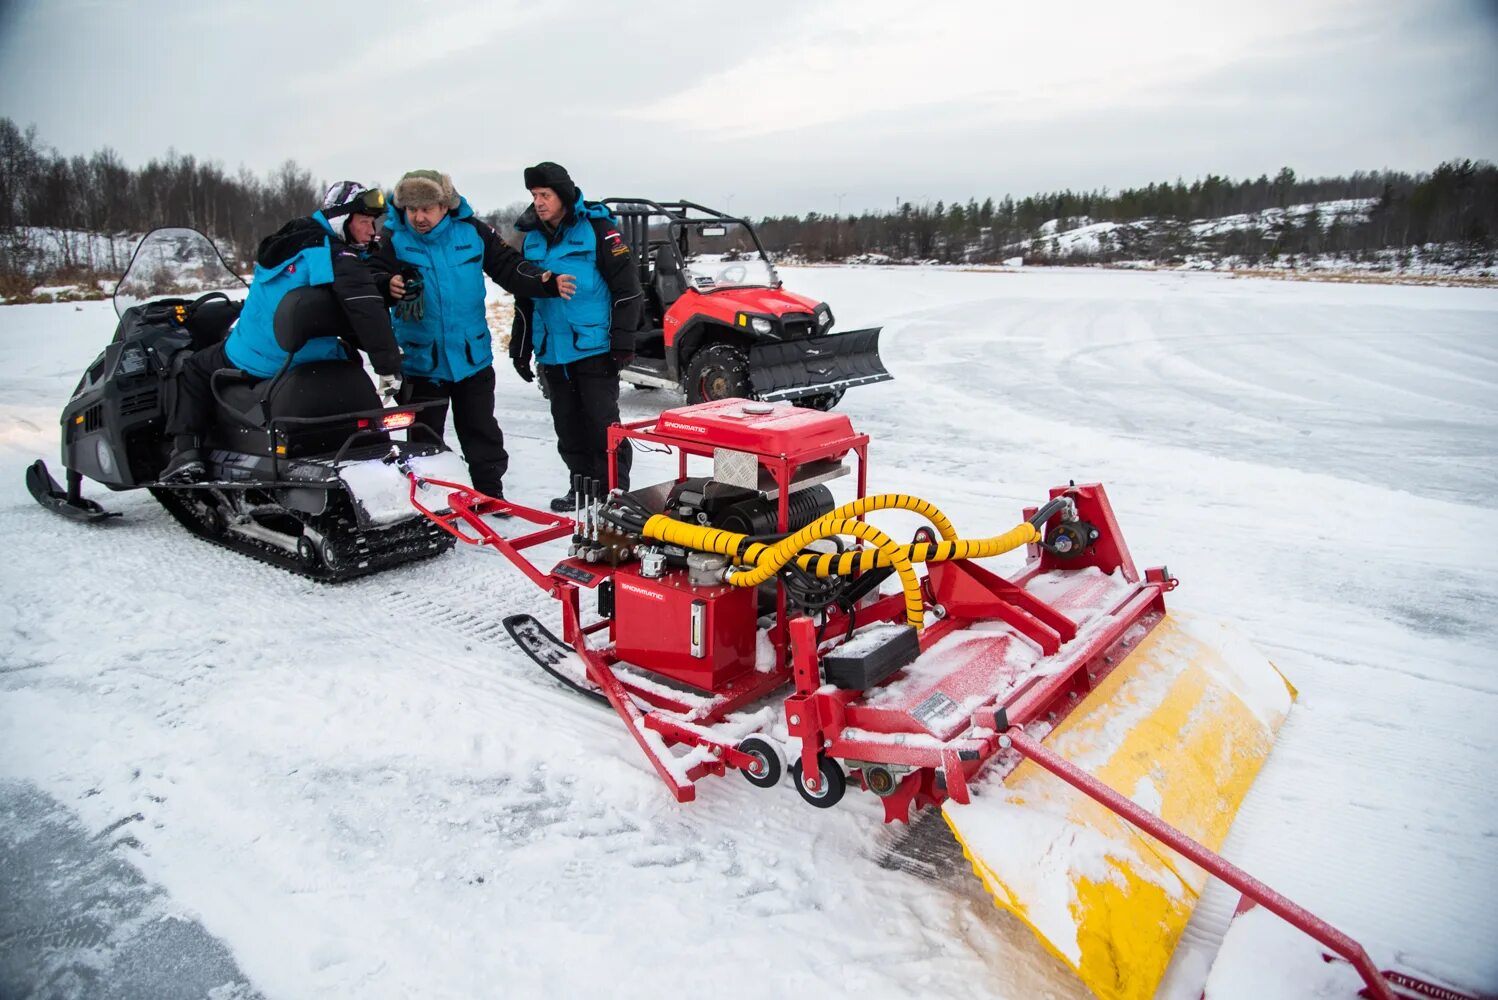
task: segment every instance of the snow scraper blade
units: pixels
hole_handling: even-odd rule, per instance
[[[893,380],[879,356],[878,345],[880,327],[801,339],[757,344],[750,348],[750,361],[755,397],[764,401],[795,400],[864,385]]]
[[[973,866],[999,906],[1014,912],[1101,1000],[1146,1000],[1153,995],[1207,878],[1207,873],[1028,759],[1005,774],[995,767],[977,779],[970,805],[945,804],[943,813]],[[1169,614],[1042,740],[1046,747],[1211,849],[1218,850],[1296,695],[1279,671],[1242,636],[1219,624]]]

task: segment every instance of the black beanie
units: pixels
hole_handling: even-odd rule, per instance
[[[565,168],[554,162],[544,161],[534,166],[525,168],[523,178],[527,190],[539,187],[547,187],[555,191],[565,207],[570,208],[575,204],[578,192],[576,187]]]

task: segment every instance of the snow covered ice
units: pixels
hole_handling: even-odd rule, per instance
[[[57,417],[79,373],[111,335],[113,311],[104,302],[0,308],[0,532],[6,551],[0,619],[0,788],[29,788],[63,803],[88,835],[115,828],[112,851],[224,946],[242,976],[266,997],[652,996],[689,982],[711,996],[1083,997],[1081,987],[961,869],[926,879],[882,866],[879,800],[852,793],[835,810],[810,810],[786,783],[766,793],[733,776],[700,784],[698,802],[677,806],[612,713],[564,689],[531,665],[498,624],[505,614],[530,613],[558,631],[554,604],[505,562],[468,550],[332,588],[302,580],[188,537],[146,494],[87,491],[124,518],[89,528],[48,515],[24,491],[24,466],[58,454]],[[1470,988],[1498,991],[1498,787],[1491,776],[1498,759],[1498,291],[1238,280],[1223,275],[1032,269],[1014,273],[847,267],[782,269],[788,287],[830,302],[843,329],[883,324],[882,354],[896,382],[849,392],[840,407],[872,441],[869,492],[896,490],[932,500],[970,537],[1005,529],[1058,482],[1104,481],[1138,565],[1166,565],[1182,581],[1171,606],[1234,622],[1294,681],[1301,694],[1225,846],[1229,858],[1367,945],[1376,963],[1414,968]],[[498,404],[512,458],[506,496],[537,506],[566,487],[544,400],[502,369]],[[1273,929],[1225,951],[1209,996],[1253,995],[1253,966],[1279,962]],[[1233,904],[1209,891],[1186,937],[1211,945]],[[1198,997],[1206,969],[1196,952],[1162,986],[1161,997]],[[681,403],[672,393],[625,390],[626,421]],[[639,454],[635,482],[668,478],[675,463]],[[890,512],[877,523],[908,538],[915,516]],[[1305,994],[1346,978],[1342,969],[1304,982]]]

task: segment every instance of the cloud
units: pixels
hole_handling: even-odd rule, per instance
[[[966,1],[920,6],[889,0],[763,0],[739,5],[663,0],[643,10],[601,0],[573,0],[564,11],[516,1],[436,7],[384,0],[360,4],[233,0],[186,8],[157,0],[129,5],[50,0],[0,22],[0,114],[38,125],[42,139],[71,154],[111,145],[134,166],[170,148],[262,172],[292,157],[319,177],[390,182],[413,166],[446,169],[478,208],[521,199],[520,168],[546,158],[567,164],[590,196],[630,194],[693,198],[756,214],[835,210],[889,207],[897,196],[915,201],[1131,184],[1208,172],[1256,175],[1287,163],[1303,174],[1374,168],[1428,169],[1445,157],[1498,157],[1498,9],[1482,0],[1431,0],[1413,7],[1396,0],[1276,0],[1230,5],[1082,0],[1052,5]]]
[[[979,102],[1011,120],[1042,119],[1107,104],[1124,105],[1153,89],[1206,73],[1236,59],[1282,44],[1285,38],[1337,20],[1358,7],[1349,0],[1332,0],[1308,9],[1292,0],[1266,0],[1251,7],[1177,4],[1156,0],[1127,4],[1088,0],[1067,4],[1065,17],[1042,6],[959,0],[928,8],[890,0],[835,0],[807,10],[799,22],[788,26],[782,46],[746,51],[739,62],[633,112],[642,121],[695,127],[709,133],[765,134],[847,120],[878,112],[894,118],[955,102]]]

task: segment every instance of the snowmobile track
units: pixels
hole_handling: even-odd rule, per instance
[[[349,509],[351,503],[346,492],[334,491],[338,509],[303,520],[334,540],[323,545],[320,558],[310,562],[272,544],[239,535],[220,526],[211,512],[196,510],[189,497],[193,490],[152,487],[149,491],[177,522],[198,538],[275,567],[324,583],[340,583],[407,563],[434,557],[452,548],[456,541],[434,524],[414,518],[406,524],[369,533],[358,526]]]

